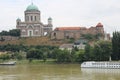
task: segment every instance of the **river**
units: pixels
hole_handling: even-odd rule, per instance
[[[23,65],[7,66],[0,66],[0,80],[120,80],[120,69],[81,69],[79,64],[38,64],[34,65],[26,64],[27,65]]]

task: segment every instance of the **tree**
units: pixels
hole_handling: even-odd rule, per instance
[[[42,58],[45,63],[47,59],[47,53],[43,53],[43,54]]]
[[[112,45],[113,50],[112,59],[116,60],[120,60],[120,32],[113,32]]]
[[[21,60],[26,58],[26,54],[23,52],[15,52],[13,53],[12,51],[11,56],[12,57],[10,58],[15,59]]]
[[[96,39],[99,39],[104,36],[103,35],[102,33],[97,33],[95,36]]]
[[[43,55],[43,52],[40,50],[33,48],[31,49],[27,52],[26,58],[27,56],[28,60],[29,58],[38,59],[42,59]]]
[[[82,38],[83,37],[88,40],[92,40],[96,37],[94,35],[90,34],[82,34]]]
[[[7,31],[2,31],[0,34],[2,36],[8,36],[9,34],[9,32]]]
[[[109,58],[111,55],[112,50],[112,46],[111,42],[107,41],[100,41],[96,43],[94,47],[93,56],[94,54],[94,60],[101,61],[105,61],[109,60]]]
[[[75,48],[70,52],[70,54],[71,62],[75,62],[77,58],[77,54]]]
[[[83,62],[84,60],[84,54],[85,52],[82,48],[81,51],[80,49],[78,53],[76,53],[76,62]]]
[[[2,54],[1,56],[0,54],[0,59],[5,60],[9,60],[10,59],[10,55],[8,54]]]
[[[53,57],[55,58],[57,62],[63,62],[61,63],[66,62],[71,62],[71,56],[70,51],[66,50],[55,49],[53,52],[54,56]]]
[[[0,34],[2,36],[11,36],[20,37],[20,30],[18,29],[13,29],[9,31],[2,31]]]
[[[91,57],[92,54],[91,51],[92,50],[90,45],[88,44],[86,44],[85,49],[84,56],[84,60],[91,60],[92,55]]]
[[[5,41],[5,40],[1,35],[0,41]]]
[[[9,35],[17,37],[21,36],[20,35],[20,30],[18,29],[14,29],[9,31]]]
[[[52,57],[53,59],[57,59],[58,55],[62,52],[60,51],[62,50],[55,48],[52,53]]]

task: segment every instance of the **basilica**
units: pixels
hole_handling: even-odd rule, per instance
[[[47,24],[43,24],[41,21],[41,13],[37,6],[32,3],[26,8],[26,9],[24,13],[25,19],[25,21],[21,21],[21,20],[19,17],[16,21],[16,28],[19,29],[20,29],[21,33],[21,37],[33,37],[44,36],[51,33],[52,31],[53,26],[52,23],[52,19],[50,16],[48,19],[48,23]]]
[[[48,18],[48,22],[47,24],[43,24],[41,21],[41,13],[37,6],[32,3],[26,8],[26,9],[24,13],[25,19],[26,20],[22,22],[20,18],[19,17],[16,21],[16,28],[20,30],[21,32],[21,37],[37,37],[49,35],[51,39],[59,39],[57,40],[65,39],[69,39],[73,38],[76,39],[80,39],[81,36],[86,34],[90,34],[95,35],[101,34],[103,35],[102,40],[103,38],[104,40],[105,36],[106,35],[106,39],[108,39],[109,38],[110,40],[110,36],[111,35],[107,34],[105,34],[104,27],[103,27],[102,23],[99,23],[95,26],[89,27],[91,28],[82,27],[78,26],[80,27],[72,26],[74,27],[58,27],[53,30],[52,18],[50,17]]]

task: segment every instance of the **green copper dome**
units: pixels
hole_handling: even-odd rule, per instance
[[[49,16],[48,20],[52,20],[51,16],[50,18]]]
[[[18,21],[21,21],[21,19],[19,18],[15,19]]]
[[[39,10],[37,6],[32,3],[32,4],[27,7],[26,10]]]

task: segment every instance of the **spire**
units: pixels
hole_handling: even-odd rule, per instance
[[[31,0],[31,5],[34,5],[33,0]]]
[[[33,0],[31,0],[32,5],[33,4]]]

